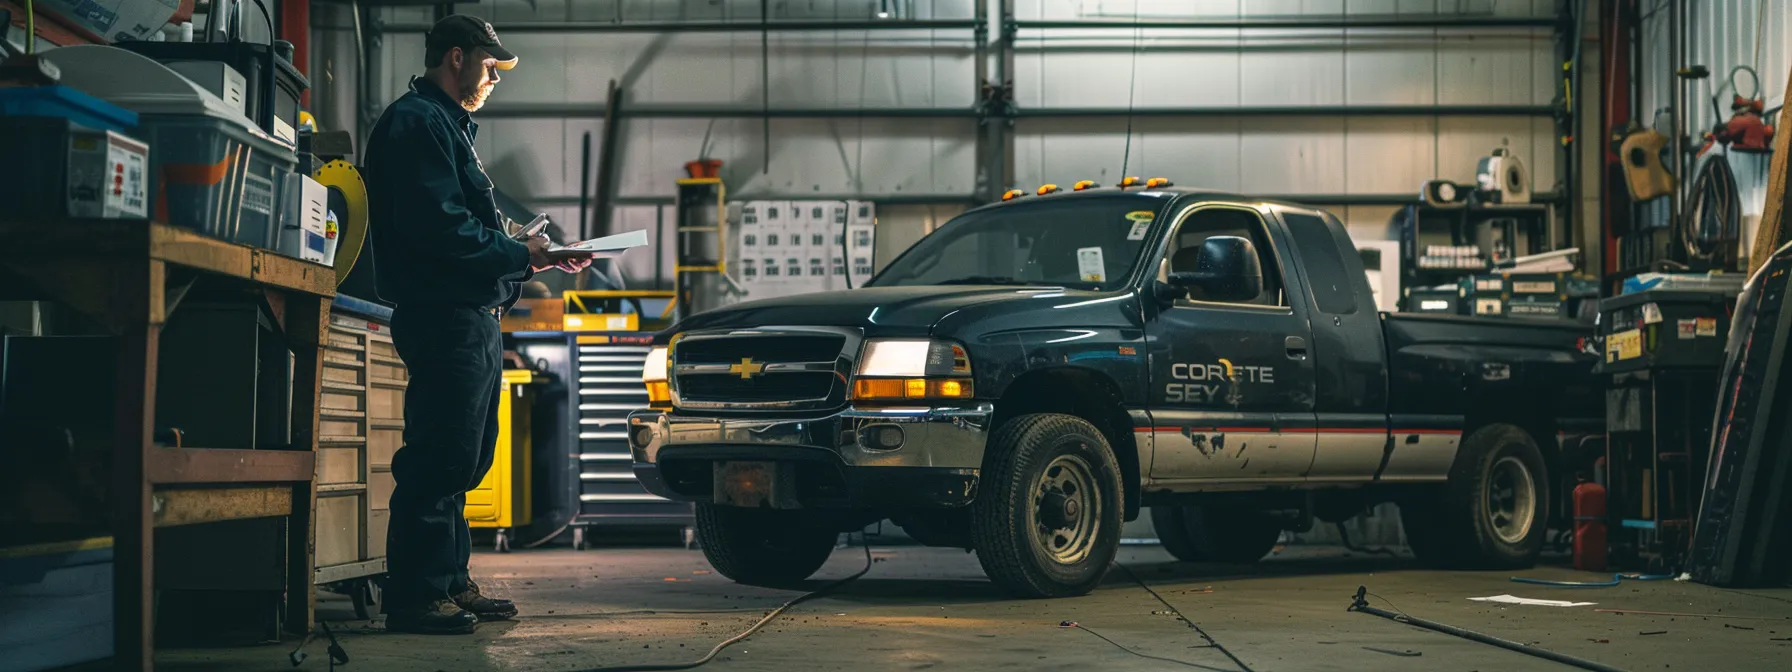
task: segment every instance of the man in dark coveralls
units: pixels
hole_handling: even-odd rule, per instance
[[[502,361],[499,315],[518,300],[521,284],[549,267],[576,273],[590,264],[590,255],[552,250],[545,235],[516,239],[515,225],[500,215],[492,195],[493,186],[474,150],[477,127],[469,115],[481,107],[503,71],[515,67],[519,59],[502,46],[490,24],[472,16],[452,15],[436,23],[426,37],[425,74],[410,81],[410,91],[389,106],[371,131],[365,158],[371,207],[371,247],[379,296],[395,305],[391,333],[411,376],[405,397],[404,445],[393,458],[394,491],[390,503],[385,609],[389,631],[440,634],[470,634],[479,621],[508,619],[518,612],[510,601],[486,597],[469,577],[470,532],[463,516],[465,493],[479,483],[493,462]]]

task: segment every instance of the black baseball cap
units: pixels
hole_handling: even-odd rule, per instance
[[[487,54],[498,61],[497,69],[508,70],[514,68],[518,62],[518,57],[503,47],[492,25],[484,20],[467,14],[455,14],[444,18],[434,24],[426,36],[426,65],[435,65],[448,50],[458,47],[470,55],[475,48],[484,49]]]

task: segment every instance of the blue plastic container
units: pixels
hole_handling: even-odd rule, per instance
[[[0,116],[20,116],[65,118],[92,129],[128,132],[137,127],[139,118],[136,113],[69,87],[60,85],[41,87],[0,87]]]

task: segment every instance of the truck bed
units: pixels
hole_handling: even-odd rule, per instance
[[[1592,326],[1563,320],[1475,317],[1401,313],[1382,314],[1390,374],[1390,408],[1394,415],[1464,416],[1469,426],[1477,413],[1517,409],[1558,429],[1601,421],[1603,401],[1593,369],[1598,356],[1582,351],[1594,332]]]

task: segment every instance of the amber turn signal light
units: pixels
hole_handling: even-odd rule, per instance
[[[973,397],[974,385],[969,379],[912,378],[860,378],[854,382],[854,400],[960,399]]]

